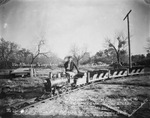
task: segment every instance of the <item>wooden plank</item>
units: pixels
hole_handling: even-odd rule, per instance
[[[25,100],[20,102],[11,104],[9,107],[14,107],[14,108],[20,105],[25,103],[29,103],[33,102],[36,98],[32,98],[32,99]]]
[[[102,103],[102,107],[103,106],[118,113],[128,117],[131,115],[127,113],[118,109],[108,105],[104,103]]]
[[[129,117],[133,116],[133,114],[135,114],[146,102],[147,104],[148,99],[145,99],[143,103],[141,103],[141,105],[130,114]]]

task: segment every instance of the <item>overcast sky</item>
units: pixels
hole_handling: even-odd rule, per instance
[[[17,43],[21,46],[32,50],[37,42],[38,38],[37,38],[40,34],[44,34],[45,36],[47,48],[46,50],[50,50],[55,53],[62,58],[69,54],[70,49],[72,45],[76,44],[80,47],[87,47],[88,51],[92,54],[94,54],[98,51],[104,49],[105,38],[110,38],[114,41],[115,35],[119,32],[124,32],[125,35],[127,35],[127,22],[122,20],[131,8],[132,10],[130,17],[130,28],[132,37],[131,38],[131,50],[132,54],[144,54],[147,52],[144,48],[146,45],[146,38],[150,37],[150,6],[143,1],[145,0],[11,0],[6,4],[0,7],[0,35],[7,40],[12,41]]]

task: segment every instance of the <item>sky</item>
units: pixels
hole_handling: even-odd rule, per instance
[[[146,47],[146,40],[150,35],[150,4],[144,2],[149,0],[91,0],[11,0],[4,5],[0,5],[0,36],[7,40],[14,42],[20,45],[20,47],[27,48],[31,50],[35,50],[35,48],[42,35],[46,41],[46,46],[43,50],[50,50],[54,53],[61,58],[64,58],[65,56],[70,54],[70,50],[73,45],[76,45],[81,48],[86,47],[88,52],[92,55],[99,51],[105,49],[105,38],[110,38],[113,42],[116,36],[119,32],[123,32],[126,37],[127,35],[127,20],[123,21],[123,19],[128,12],[132,10],[129,17],[130,19],[131,45],[131,54],[146,54],[146,51],[144,47]]]

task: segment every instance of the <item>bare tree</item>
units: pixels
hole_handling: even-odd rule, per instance
[[[120,56],[126,53],[125,47],[126,45],[126,41],[127,37],[126,39],[123,35],[120,35],[116,38],[118,43],[116,47],[115,44],[111,42],[111,41],[108,37],[106,40],[107,46],[108,44],[108,49],[114,49],[112,50],[116,53],[116,57],[118,65],[121,65],[120,58]]]
[[[43,45],[44,47],[45,43],[45,40],[41,39],[43,40],[40,40],[37,46],[37,50],[35,54],[32,53],[31,56],[32,56],[31,63],[32,65],[34,61],[39,55],[42,55],[48,58],[47,54],[48,55],[49,52],[50,54],[50,51],[46,52],[42,52],[41,50]]]
[[[71,49],[71,54],[72,54],[75,61],[78,67],[78,65],[79,65],[81,60],[83,59],[87,52],[86,50],[88,49],[84,48],[81,49],[75,45],[73,45]]]

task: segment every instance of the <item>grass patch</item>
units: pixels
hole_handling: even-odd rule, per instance
[[[150,87],[150,76],[133,76],[129,77],[123,78],[118,78],[112,79],[107,81],[107,80],[101,83],[104,84],[114,84],[118,85],[116,84],[121,85],[130,85],[139,86]]]
[[[149,98],[150,100],[150,96],[147,94],[138,94],[137,97],[139,98],[143,98],[144,99]]]
[[[107,95],[108,98],[113,99],[123,98],[127,98],[127,96],[122,94],[110,94],[112,95]]]

